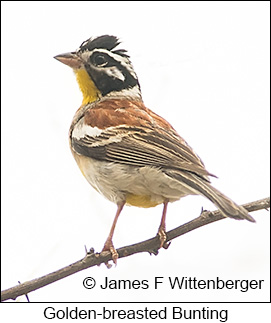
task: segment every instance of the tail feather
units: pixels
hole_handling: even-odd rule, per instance
[[[172,176],[190,187],[201,195],[205,196],[217,206],[223,214],[224,216],[232,218],[239,220],[245,219],[251,222],[256,222],[255,220],[248,212],[244,207],[238,205],[225,195],[215,188],[208,182],[201,178],[195,174],[189,173],[181,172],[175,173],[174,171],[174,176],[171,172],[170,176]]]

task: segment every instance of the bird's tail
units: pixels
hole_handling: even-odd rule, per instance
[[[181,172],[175,173],[170,175],[177,179],[191,188],[199,194],[205,196],[217,206],[223,214],[224,216],[232,218],[239,220],[245,219],[251,222],[256,222],[255,220],[248,212],[244,207],[238,205],[225,195],[215,188],[207,181],[200,177],[195,174],[185,172],[179,173]]]

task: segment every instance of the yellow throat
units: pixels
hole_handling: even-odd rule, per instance
[[[74,70],[79,87],[83,95],[83,100],[82,105],[86,105],[87,104],[95,101],[102,96],[101,95],[101,94],[90,77],[86,70],[81,68],[82,69],[78,69]]]

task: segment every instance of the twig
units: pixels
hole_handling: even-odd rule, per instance
[[[94,253],[94,249],[91,249],[84,258],[72,264],[54,272],[41,277],[18,285],[1,292],[1,302],[10,299],[15,299],[19,296],[24,295],[30,292],[38,289],[87,268],[106,263],[112,259],[110,252]],[[174,229],[166,233],[167,237],[166,241],[170,241],[182,235],[200,227],[223,219],[225,218],[218,209],[212,212],[208,211],[202,211],[201,215],[193,220]],[[160,241],[158,236],[154,237],[154,238],[128,246],[117,249],[120,258],[126,257],[141,252],[147,252],[157,254],[159,249]],[[270,198],[266,198],[243,205],[244,208],[251,212],[263,209],[268,209],[270,206]]]

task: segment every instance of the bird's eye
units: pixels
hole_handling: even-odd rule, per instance
[[[98,53],[97,52],[95,56],[94,54],[91,58],[93,64],[94,62],[94,66],[95,65],[100,67],[105,66],[109,63],[108,62],[106,55]]]

